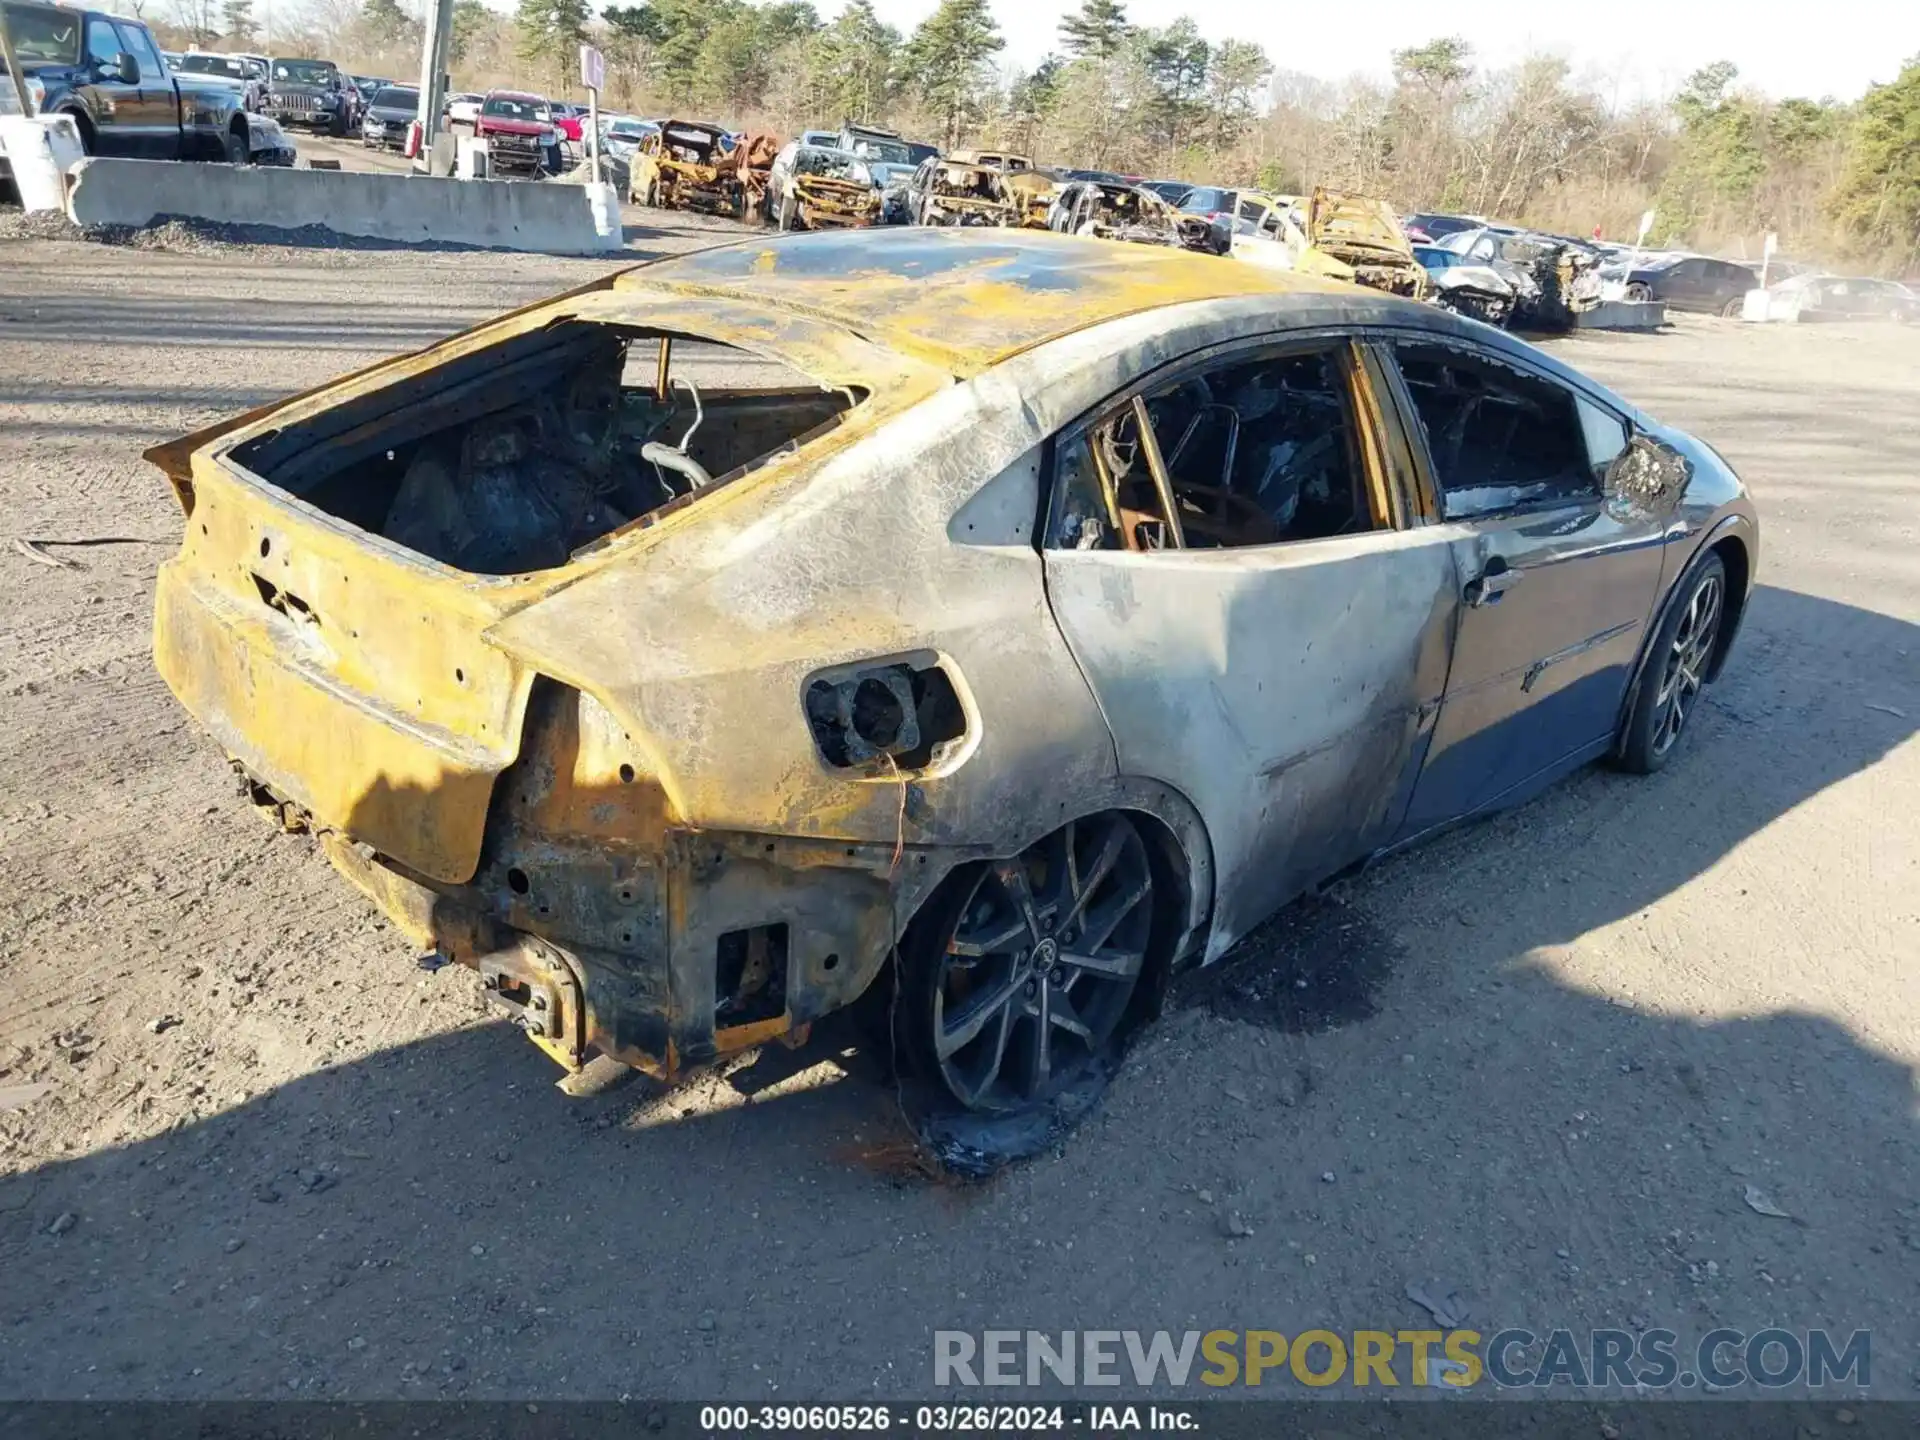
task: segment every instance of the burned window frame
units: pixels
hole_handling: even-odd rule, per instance
[[[1566,393],[1572,405],[1575,427],[1585,445],[1591,439],[1580,407],[1589,407],[1621,425],[1628,445],[1644,431],[1635,416],[1615,400],[1572,378],[1528,362],[1525,357],[1477,344],[1457,335],[1422,329],[1397,327],[1372,329],[1362,336],[1369,366],[1383,382],[1409,453],[1413,498],[1423,524],[1469,524],[1605,502],[1605,481],[1597,475],[1593,494],[1544,496],[1455,516],[1446,515],[1444,490],[1437,476],[1424,420],[1398,362],[1397,347],[1410,344],[1452,350],[1474,363],[1510,370],[1533,382],[1550,385]]]
[[[1041,542],[1044,551],[1082,548],[1078,522],[1069,535],[1068,485],[1065,473],[1072,447],[1080,446],[1099,486],[1098,507],[1103,523],[1116,533],[1118,542],[1094,546],[1127,556],[1174,552],[1237,554],[1272,552],[1407,529],[1416,513],[1409,487],[1413,481],[1404,443],[1394,431],[1391,401],[1379,391],[1379,380],[1368,365],[1362,337],[1345,328],[1316,328],[1228,340],[1190,353],[1141,374],[1061,428],[1048,442]],[[1360,483],[1372,523],[1367,530],[1248,544],[1197,547],[1185,545],[1177,524],[1160,517],[1165,532],[1179,541],[1157,548],[1140,545],[1118,511],[1115,490],[1090,440],[1093,432],[1135,405],[1193,376],[1228,368],[1316,353],[1330,353],[1340,378],[1348,423],[1349,464]],[[1164,505],[1173,483],[1155,457],[1148,460]],[[1160,437],[1155,433],[1151,449],[1157,458]]]

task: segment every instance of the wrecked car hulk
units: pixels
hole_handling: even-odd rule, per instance
[[[773,161],[766,188],[767,218],[781,230],[863,227],[880,222],[883,195],[867,162],[848,150],[807,145],[795,141],[786,146]]]
[[[1178,211],[1151,190],[1121,182],[1074,181],[1060,187],[1050,199],[1047,227],[1058,232],[1136,243],[1175,246],[1211,254],[1216,248],[1212,225],[1206,217]]]
[[[865,997],[924,1091],[952,1110],[1025,1114],[1109,1065],[1177,968],[1212,962],[1280,904],[1351,864],[1513,801],[1602,755],[1643,773],[1667,761],[1734,638],[1757,564],[1757,521],[1741,484],[1714,452],[1513,337],[1395,297],[1181,252],[1012,229],[919,231],[884,227],[757,240],[644,265],[152,450],[184,513],[184,543],[158,576],[154,656],[168,686],[229,755],[249,795],[287,827],[304,828],[425,953],[475,967],[493,998],[566,1067],[602,1054],[662,1076],[783,1037]]]
[[[983,163],[936,157],[923,163],[908,188],[913,221],[921,226],[996,227],[1021,225],[1025,216],[1022,199],[1010,188],[1001,170]]]
[[[671,119],[662,121],[658,131],[643,138],[630,159],[629,199],[648,206],[691,210],[737,218],[745,218],[745,188],[735,168],[722,166],[726,158],[723,128],[709,123]]]

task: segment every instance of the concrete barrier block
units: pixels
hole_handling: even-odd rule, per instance
[[[67,212],[78,225],[143,227],[165,218],[292,229],[318,225],[344,235],[418,244],[444,244],[561,254],[590,254],[619,248],[620,236],[603,234],[585,187],[544,182],[470,181],[419,176],[96,158],[83,161],[74,171]]]
[[[1665,304],[1659,301],[1604,300],[1591,309],[1574,312],[1573,320],[1575,328],[1617,330],[1653,330],[1665,323]]]
[[[74,120],[68,115],[36,116],[0,115],[0,156],[6,157],[25,212],[58,211],[65,207],[65,175],[84,158],[84,150]]]

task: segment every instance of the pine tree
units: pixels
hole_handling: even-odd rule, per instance
[[[251,11],[251,0],[225,0],[222,8],[223,22],[223,33],[228,43],[235,49],[250,49],[253,44],[255,29]]]
[[[979,107],[988,83],[987,67],[991,57],[1005,45],[986,0],[942,0],[935,12],[917,29],[907,47],[904,61],[926,104],[940,119],[948,148],[957,143],[965,119]]]
[[[1083,0],[1080,12],[1064,17],[1059,26],[1063,47],[1074,57],[1111,58],[1117,55],[1133,32],[1120,0]]]
[[[1860,104],[1847,165],[1835,194],[1842,224],[1856,241],[1895,260],[1903,268],[1920,263],[1920,56],[1913,57],[1891,83],[1873,86]]]
[[[418,34],[418,24],[402,9],[397,0],[364,0],[359,21],[359,29],[370,48],[380,51],[416,38]]]
[[[552,66],[557,89],[565,91],[567,75],[585,35],[590,12],[585,0],[521,0],[514,20],[519,40],[518,57],[531,64],[545,63]]]

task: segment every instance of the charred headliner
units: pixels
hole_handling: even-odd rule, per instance
[[[1160,248],[1118,245],[1037,231],[891,227],[864,231],[812,234],[723,247],[643,266],[620,277],[618,288],[658,287],[730,295],[828,320],[894,351],[928,362],[961,377],[973,376],[1023,349],[1116,318],[1172,304],[1262,294],[1347,294],[1350,288],[1329,281]]]

